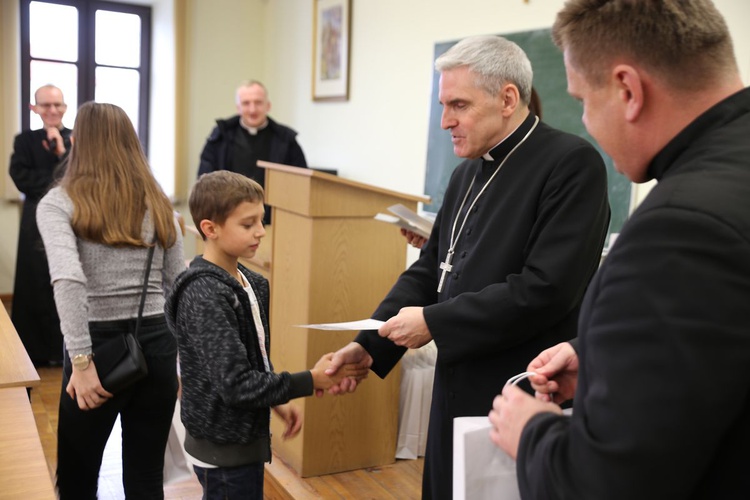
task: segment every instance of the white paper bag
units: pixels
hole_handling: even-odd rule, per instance
[[[499,448],[490,440],[489,433],[491,426],[488,417],[459,417],[454,419],[453,482],[453,500],[521,500],[516,475],[516,461]]]

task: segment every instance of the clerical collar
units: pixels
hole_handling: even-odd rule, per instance
[[[268,125],[269,122],[266,118],[266,121],[259,127],[252,127],[245,125],[241,118],[240,119],[240,123],[241,127],[247,131],[250,135],[257,135],[259,131],[265,129]]]
[[[668,172],[676,163],[678,158],[709,133],[714,133],[727,123],[747,114],[750,107],[750,88],[745,88],[715,104],[696,118],[674,137],[654,156],[646,171],[646,180],[656,179],[660,182]]]
[[[485,160],[490,162],[495,161],[495,157],[491,154],[494,150],[497,158],[498,159],[504,156],[505,152],[501,150],[495,151],[503,143],[509,140],[509,138],[513,137],[516,132],[523,127],[524,130],[531,126],[534,116],[530,112],[526,119],[519,124],[516,128],[498,143],[494,146],[486,153],[481,157]],[[512,145],[509,148],[501,148],[506,151],[511,149]],[[529,125],[525,126],[528,121]]]

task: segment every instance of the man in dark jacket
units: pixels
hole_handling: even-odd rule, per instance
[[[43,128],[24,131],[15,137],[13,151],[10,162],[9,173],[19,191],[25,195],[20,226],[12,311],[12,321],[32,361],[38,366],[61,363],[63,355],[63,343],[60,322],[55,305],[47,260],[36,220],[36,211],[39,201],[59,176],[58,166],[67,155],[70,145],[71,130],[63,125],[62,120],[67,108],[62,91],[53,85],[44,85],[35,92],[35,103],[28,107],[42,119]]]
[[[559,415],[559,408],[508,386],[496,400],[490,418],[495,428],[491,439],[517,459],[517,475],[523,499],[747,499],[750,483],[748,452],[750,444],[750,140],[750,89],[743,88],[726,23],[710,0],[571,0],[558,16],[552,34],[564,53],[570,94],[583,103],[583,120],[589,132],[613,158],[618,169],[635,183],[657,178],[658,183],[628,221],[591,284],[583,302],[575,351],[571,343],[563,343],[540,354],[527,368],[539,375],[531,379],[542,400],[554,391],[556,403],[575,396],[572,418]]]
[[[216,120],[217,124],[209,136],[201,154],[198,175],[218,170],[227,170],[243,174],[265,187],[265,170],[257,166],[257,160],[263,160],[288,165],[307,168],[306,160],[303,152],[296,140],[296,131],[273,120],[267,115],[272,106],[263,83],[253,80],[241,84],[236,90],[236,105],[239,114],[225,120]],[[270,223],[270,209],[266,208],[265,223]]]

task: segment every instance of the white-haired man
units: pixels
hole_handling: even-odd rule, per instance
[[[462,40],[435,61],[440,74],[439,93],[443,108],[442,127],[450,132],[456,156],[467,159],[453,172],[432,232],[417,261],[403,274],[371,317],[387,321],[378,332],[364,332],[334,355],[334,366],[345,362],[371,360],[373,372],[384,378],[408,348],[419,348],[434,339],[438,350],[428,436],[422,494],[425,499],[449,498],[452,492],[452,429],[454,416],[487,415],[494,397],[508,378],[526,367],[527,361],[542,348],[575,336],[580,300],[598,264],[609,221],[606,172],[602,158],[591,144],[580,138],[549,127],[528,111],[533,72],[527,56],[516,44],[497,36],[480,36]],[[352,391],[357,383],[349,378],[332,392]]]

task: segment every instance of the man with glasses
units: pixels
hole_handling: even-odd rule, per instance
[[[36,222],[35,212],[39,201],[59,175],[59,166],[69,150],[71,130],[65,127],[62,122],[66,107],[62,91],[54,85],[44,85],[35,92],[35,104],[30,104],[29,108],[42,118],[43,128],[36,130],[26,130],[15,137],[9,172],[16,186],[25,195],[19,231],[18,250],[11,318],[32,361],[38,366],[62,363],[62,338],[51,285],[46,257]]]

